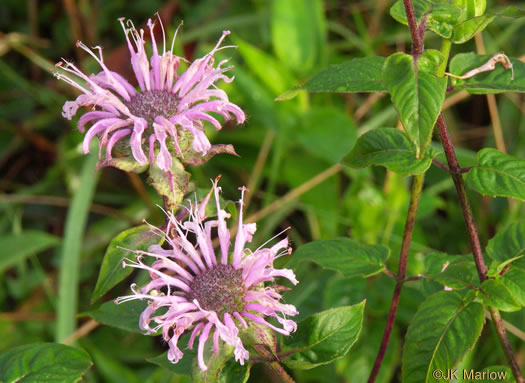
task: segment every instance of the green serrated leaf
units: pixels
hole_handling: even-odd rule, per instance
[[[178,159],[172,157],[172,165],[167,173],[154,164],[150,166],[149,173],[149,180],[159,195],[163,197],[167,206],[171,209],[176,209],[183,200],[186,193],[187,193],[190,174],[184,170],[184,167]]]
[[[402,362],[402,377],[404,383],[440,382],[431,375],[434,370],[448,371],[454,369],[476,342],[481,333],[484,322],[483,306],[478,303],[465,301],[461,295],[454,291],[442,291],[428,297],[420,306],[408,328],[406,336]]]
[[[519,310],[521,307],[520,303],[516,300],[511,292],[504,283],[503,283],[498,279],[489,279],[482,282],[480,295],[484,302],[486,304],[502,311],[510,312]]]
[[[181,336],[178,342],[180,350],[183,352],[183,357],[175,364],[170,362],[167,356],[168,352],[167,351],[155,357],[146,359],[147,361],[163,368],[169,371],[179,375],[191,376],[193,366],[193,362],[197,357],[197,350],[195,346],[192,350],[186,348],[191,334],[185,334]]]
[[[462,22],[455,26],[453,32],[452,36],[451,41],[456,44],[461,44],[466,42],[482,31],[494,20],[496,16],[490,14],[487,14],[469,19]]]
[[[331,66],[327,69],[320,72],[315,75],[301,87],[294,87],[295,91],[301,88],[310,92],[318,93],[319,92],[342,93],[365,92],[381,92],[386,90],[383,80],[382,68],[385,61],[385,57],[366,57],[353,59],[343,63]]]
[[[287,66],[294,71],[302,73],[309,71],[320,59],[326,32],[325,31],[325,25],[323,5],[320,0],[313,0],[306,2],[302,0],[273,0],[271,10],[271,24],[272,44],[276,54],[283,64]]]
[[[50,383],[79,382],[87,370],[92,364],[90,357],[84,350],[79,349],[60,344],[50,343],[38,343],[21,346],[13,349],[0,355],[0,382],[5,383],[39,383],[43,382]]]
[[[414,13],[418,22],[425,16],[425,27],[442,37],[447,39],[451,37],[454,31],[454,27],[464,16],[464,11],[458,6],[453,4],[433,2],[426,0],[413,0]],[[404,5],[402,0],[399,0],[391,7],[390,12],[391,16],[397,21],[405,25],[408,25]]]
[[[465,16],[467,19],[483,15],[486,9],[486,0],[452,0],[453,4],[461,8],[465,12]]]
[[[365,300],[360,303],[352,306],[345,306],[324,311],[313,315],[298,323],[298,328],[296,332],[288,337],[284,338],[284,343],[281,354],[288,355],[282,360],[289,368],[308,369],[328,363],[345,355],[357,340],[361,331],[364,312]]]
[[[437,155],[436,151],[430,149],[426,151],[424,156],[421,160],[416,158],[416,148],[412,142],[408,139],[407,135],[398,129],[390,128],[382,128],[367,132],[358,139],[357,143],[352,151],[343,161],[344,164],[354,168],[361,168],[373,165],[383,166],[394,172],[404,176],[421,174],[427,171],[432,162],[432,158]]]
[[[444,1],[414,0],[413,3],[414,12],[417,22],[425,21],[425,28],[432,31],[442,37],[448,39],[457,44],[461,44],[471,39],[476,34],[480,32],[497,17],[511,17],[515,18],[525,16],[525,11],[515,8],[509,7],[500,12],[490,11],[485,13],[486,4],[486,0],[454,0],[449,3]],[[390,13],[393,18],[404,25],[408,24],[403,2],[402,0],[398,0],[391,8]]]
[[[513,7],[509,7],[499,12],[493,11],[489,11],[484,14],[480,12],[481,8],[479,10],[469,11],[465,20],[455,26],[451,40],[456,44],[461,44],[469,40],[482,31],[497,17],[502,17],[519,18],[525,16],[525,11]]]
[[[521,307],[525,307],[525,268],[511,267],[503,276],[498,279],[505,285],[506,289],[507,288],[514,299]]]
[[[455,88],[467,90],[470,94],[492,94],[506,92],[525,92],[525,63],[516,58],[510,58],[513,68],[513,72],[509,69],[505,69],[502,64],[497,64],[494,70],[480,73],[468,79],[463,80],[453,79]],[[450,73],[457,76],[461,76],[473,69],[478,68],[486,63],[493,56],[489,55],[477,55],[474,53],[462,53],[454,56],[450,63],[449,69]],[[514,79],[511,78],[514,72]]]
[[[162,243],[163,239],[158,234],[154,233],[148,225],[141,225],[124,231],[120,233],[112,239],[107,249],[103,259],[95,288],[91,298],[92,303],[100,298],[118,283],[132,273],[133,269],[129,267],[122,267],[123,258],[129,258],[134,259],[135,254],[125,249],[147,251],[150,246]]]
[[[426,50],[415,62],[413,56],[403,53],[395,53],[386,60],[383,69],[383,78],[386,86],[391,95],[391,99],[399,114],[402,124],[410,139],[416,146],[416,158],[423,158],[426,147],[430,144],[433,128],[443,105],[448,80],[444,77],[436,77],[435,74],[443,60],[443,55],[435,50]]]
[[[491,148],[486,148],[477,153],[478,165],[472,169],[467,174],[467,181],[470,186],[479,193],[483,195],[509,197],[525,200],[525,160],[503,153]]]
[[[473,276],[477,275],[477,270],[471,254],[463,255],[451,255],[443,253],[430,253],[424,256],[425,275],[428,277],[422,280],[422,286],[427,296],[442,290],[444,286],[459,288],[469,287],[470,284],[476,284],[477,282]],[[453,268],[447,272],[448,267]]]
[[[141,313],[146,309],[148,303],[147,301],[133,300],[128,302],[117,304],[113,301],[105,302],[97,308],[89,311],[81,315],[86,315],[103,324],[124,330],[140,334],[144,334],[146,332],[139,328],[139,318]]]
[[[525,255],[525,222],[514,222],[502,230],[501,230],[492,238],[488,242],[486,249],[487,255],[493,260],[501,264],[509,264],[507,263],[521,260],[517,265],[522,265],[521,268],[525,269],[525,260],[523,259]]]
[[[453,31],[452,41],[456,43],[461,43],[470,40],[478,30],[478,33],[485,28],[492,20],[491,16],[484,16],[486,5],[486,0],[453,0],[453,3],[461,8],[464,12],[462,19],[458,22]]]
[[[474,275],[469,267],[465,265],[449,265],[442,271],[435,273],[429,274],[427,277],[445,286],[455,289],[459,289],[466,288],[471,286],[474,279]]]
[[[338,238],[331,240],[319,240],[308,243],[298,248],[293,254],[292,258],[287,266],[293,268],[301,262],[306,261],[311,261],[316,263],[323,267],[341,272],[345,277],[362,276],[367,277],[378,273],[385,269],[385,263],[390,254],[390,250],[386,247],[381,245],[373,245],[363,244],[348,238]]]
[[[57,245],[60,243],[60,239],[57,237],[44,232],[36,231],[23,231],[22,233],[6,235],[0,237],[0,249],[2,249],[2,255],[0,258],[0,274],[5,270],[20,261],[32,255],[40,252]]]

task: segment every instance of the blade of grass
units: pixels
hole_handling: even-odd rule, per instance
[[[60,270],[59,277],[57,319],[55,341],[61,342],[74,332],[76,325],[76,321],[75,317],[77,309],[79,273],[80,261],[84,231],[86,224],[87,218],[94,192],[97,182],[99,173],[95,173],[97,158],[96,154],[90,154],[85,160],[82,170],[80,180],[80,186],[73,197],[71,206],[68,212],[66,220],[63,245],[60,256]]]

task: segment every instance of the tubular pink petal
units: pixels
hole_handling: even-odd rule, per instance
[[[218,234],[221,251],[221,263],[226,264],[228,260],[228,253],[230,245],[230,233],[226,225],[225,219],[229,218],[229,214],[225,210],[221,209],[220,204],[219,192],[221,188],[217,186],[218,180],[214,180],[213,187],[216,201],[218,229]]]
[[[149,138],[149,161],[154,164],[155,158],[154,148],[156,140],[156,136],[152,134]]]
[[[162,116],[158,116],[155,120],[154,124],[156,123],[157,124],[166,132],[172,137],[174,146],[177,153],[182,153],[182,152],[179,146],[178,139],[178,135],[177,130],[173,123],[169,121],[169,120]]]
[[[153,74],[154,84],[154,89],[161,89],[160,65],[160,58],[153,30],[155,25],[155,23],[148,19],[147,25],[150,30],[150,34],[152,46],[152,50],[153,52],[151,58],[151,65]]]
[[[94,111],[86,113],[79,118],[78,124],[78,128],[83,134],[85,130],[84,127],[88,122],[95,120],[101,120],[110,118],[114,118],[119,117],[114,114],[110,112],[102,111]]]
[[[190,131],[193,135],[193,142],[192,146],[195,151],[200,152],[204,155],[205,154],[206,154],[211,147],[211,144],[206,136],[202,131],[197,128],[192,127],[185,128]]]
[[[121,129],[113,134],[109,140],[106,150],[106,159],[110,159],[112,158],[111,153],[114,146],[117,141],[126,136],[130,134],[131,134],[132,130],[130,129]]]
[[[283,326],[284,330],[290,333],[295,332],[297,329],[297,324],[295,321],[282,318],[275,314],[273,315]]]
[[[243,276],[245,280],[245,286],[248,287],[254,285],[254,281],[262,276],[264,276],[266,271],[266,267],[270,264],[272,259],[271,255],[269,251],[259,251],[253,254],[258,255],[257,257],[253,256],[253,255],[249,257],[251,262],[245,264],[241,264],[243,267]]]
[[[199,59],[195,60],[188,68],[179,78],[174,85],[172,92],[178,94],[181,98],[201,79],[204,72],[204,68],[209,60],[209,57]],[[206,59],[206,62],[202,62]]]
[[[172,248],[171,250],[166,250],[162,249],[159,245],[152,245],[149,249],[150,252],[156,253],[164,255],[168,257],[172,257],[178,260],[183,262],[192,270],[194,274],[199,274],[199,269],[195,263],[185,254],[181,250],[176,243],[169,239],[168,241]]]
[[[186,222],[185,228],[186,228],[193,232],[196,236],[197,241],[199,249],[209,269],[214,265],[212,259],[215,255],[212,248],[210,252],[209,242],[207,241],[205,232],[202,229],[199,224],[191,222]]]
[[[289,244],[288,238],[284,238],[276,244],[271,247],[270,249],[273,254],[277,254],[281,249],[287,249]]]
[[[136,95],[137,93],[134,87],[130,84],[121,76],[117,73],[109,70],[109,74],[103,71],[95,75],[91,75],[90,79],[99,86],[104,89],[110,89],[116,92],[128,102],[130,101],[132,97]]]
[[[235,360],[239,362],[242,365],[244,365],[244,361],[249,359],[249,353],[243,346],[242,341],[238,337],[237,340],[234,346],[235,346],[234,353]]]
[[[298,284],[298,280],[297,280],[293,271],[289,269],[272,269],[271,273],[270,271],[270,276],[274,277],[278,276],[283,277],[287,279],[296,286]]]
[[[228,103],[224,106],[224,110],[225,110],[235,115],[237,122],[240,124],[244,123],[246,117],[244,112],[236,105],[232,103]]]
[[[210,331],[213,326],[212,322],[208,324],[206,324],[199,338],[198,351],[198,363],[201,370],[206,371],[207,367],[204,362],[204,347],[209,335]]]
[[[197,202],[195,212],[196,212],[196,216],[199,217],[199,220],[202,221],[206,218],[206,208],[208,204],[213,191],[213,187],[207,194],[201,202]],[[213,221],[208,221],[207,224],[209,224],[213,223]],[[210,233],[209,238],[211,238],[211,234]]]
[[[220,130],[222,127],[218,120],[217,120],[211,116],[205,113],[196,111],[197,112],[192,112],[191,110],[185,114],[192,119],[198,119],[210,122],[217,130]]]
[[[144,153],[142,149],[142,135],[146,128],[147,128],[147,124],[142,118],[134,119],[134,127],[130,142],[130,144],[133,156],[139,164],[143,165],[147,163],[147,158]]]
[[[115,79],[123,86],[131,97],[134,97],[137,93],[137,92],[134,86],[129,83],[125,78],[116,72],[110,71],[110,72]]]
[[[245,305],[245,309],[247,310],[256,311],[262,314],[267,315],[272,315],[275,311],[274,309],[266,306],[264,306],[258,303],[249,303]]]
[[[238,312],[234,312],[233,315],[241,324],[244,328],[248,328],[248,325],[244,319]]]
[[[150,318],[151,314],[158,308],[153,304],[151,304],[141,313],[139,321],[139,328],[143,330],[147,331],[147,333],[151,333],[152,332],[149,326]]]
[[[156,161],[158,167],[164,171],[168,171],[172,164],[172,159],[168,149],[166,145],[166,140],[167,136],[162,126],[154,122],[153,125],[156,139],[159,143],[160,147],[159,153],[157,154]]]
[[[213,247],[212,236],[211,232],[212,228],[217,226],[217,222],[215,221],[209,221],[205,223],[205,229],[204,238],[205,242],[208,247],[208,251],[211,255],[212,253],[211,260],[212,264],[215,265],[217,264],[217,261]]]
[[[89,54],[96,60],[103,70],[106,77],[105,82],[115,91],[122,97],[127,101],[130,101],[130,96],[127,91],[125,87],[118,81],[114,78],[111,72],[106,66],[103,61],[102,48],[100,47],[94,47],[99,50],[99,57],[96,56],[93,51],[84,44],[78,40],[77,46],[81,48]]]
[[[111,125],[122,121],[121,119],[115,118],[107,118],[109,119],[100,120],[91,127],[86,134],[83,141],[82,149],[85,154],[89,153],[89,147],[90,143],[94,136],[101,133],[105,130],[109,128]]]
[[[252,314],[248,312],[244,312],[240,314],[258,324],[266,325],[267,326],[275,331],[276,331],[284,335],[290,335],[290,332],[283,329],[277,327],[268,322],[263,318],[254,314]]]
[[[213,338],[213,350],[215,355],[217,355],[219,351],[219,332],[217,329],[214,331]]]
[[[73,119],[72,118],[76,113],[78,109],[79,105],[76,101],[67,101],[64,105],[62,111],[62,115],[63,117],[68,119],[69,120]]]
[[[198,323],[193,330],[188,343],[188,347],[189,349],[193,349],[194,341],[196,337],[200,331],[204,326],[204,323],[202,322]]]
[[[102,147],[107,145],[109,140],[109,136],[116,131],[117,131],[122,128],[131,124],[131,122],[126,120],[121,120],[117,122],[116,122],[107,128],[104,132],[100,137],[99,154],[100,159],[101,157]]]
[[[167,354],[168,360],[172,363],[177,363],[184,356],[183,352],[179,349],[177,345],[179,336],[175,335],[168,341],[169,348],[168,355]]]
[[[166,285],[171,285],[179,288],[184,291],[191,291],[188,285],[179,279],[152,268],[140,262],[134,264],[127,264],[127,266],[147,270],[153,274],[157,275],[164,281]]]
[[[160,266],[161,266],[175,272],[184,278],[190,281],[193,279],[193,276],[187,271],[182,267],[175,262],[164,256],[160,254],[155,254],[155,258],[156,256],[160,261],[159,267]]]
[[[179,227],[177,227],[177,231],[179,235],[178,241],[177,241],[179,245],[183,248],[193,261],[199,266],[200,270],[205,270],[206,268],[199,254],[194,247],[188,240],[185,235]]]

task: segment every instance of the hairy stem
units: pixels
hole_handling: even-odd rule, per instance
[[[254,345],[253,347],[257,352],[258,354],[262,356],[265,362],[281,381],[285,383],[295,383],[292,377],[288,374],[284,368],[279,362],[273,353],[266,349],[264,345]]]
[[[501,344],[504,350],[505,354],[511,365],[511,369],[515,378],[518,383],[522,383],[525,382],[521,374],[520,367],[514,355],[506,333],[504,322],[499,311],[493,307],[489,307],[492,319],[497,330]]]
[[[454,149],[442,114],[439,115],[436,125],[438,131],[449,167],[449,172],[452,176],[462,210],[469,237],[474,258],[480,281],[483,282],[486,278],[487,269],[484,260],[477,230],[468,198],[466,192],[465,184],[461,174],[461,169],[458,163]]]
[[[367,383],[373,383],[378,374],[388,346],[396,316],[403,285],[405,281],[409,250],[418,206],[424,180],[424,174],[415,177],[413,182],[410,202],[402,242],[398,273],[396,277],[396,283],[381,344]],[[417,56],[423,52],[423,34],[418,26],[414,12],[412,0],[403,0],[409,28],[412,40],[412,55]]]
[[[385,329],[379,350],[375,360],[373,368],[368,379],[368,383],[374,382],[378,374],[388,346],[396,316],[403,285],[406,280],[406,274],[410,245],[413,231],[415,224],[416,216],[424,181],[424,174],[413,177],[415,178],[412,186],[411,197],[403,236],[398,271],[396,278],[396,283],[393,295]]]
[[[466,192],[465,184],[463,179],[461,169],[458,163],[452,143],[442,113],[437,120],[437,127],[449,166],[450,172],[454,182],[465,221],[480,282],[482,282],[487,279],[487,268],[483,256],[477,230],[468,198]],[[518,383],[524,383],[525,381],[522,376],[521,371],[514,354],[507,336],[501,316],[498,310],[492,307],[488,307],[498,334],[500,341],[510,365],[513,375]]]
[[[449,167],[449,171],[453,179],[456,189],[466,225],[480,281],[483,282],[486,278],[487,270],[482,253],[478,233],[475,224],[462,175],[461,169],[458,163],[455,153],[453,145],[448,133],[443,115],[441,113],[436,124]],[[514,377],[518,383],[525,383],[518,364],[511,348],[500,313],[496,308],[489,307],[499,337],[506,356],[510,364]],[[403,0],[412,39],[412,54],[418,54],[422,53],[423,47],[423,37],[421,33],[418,33],[418,26],[415,18],[412,0]],[[450,51],[450,47],[447,41],[442,48],[442,51],[447,57]],[[446,68],[446,62],[440,69]]]
[[[405,11],[407,18],[408,25],[411,36],[412,42],[412,55],[418,55],[423,52],[423,41],[422,36],[419,32],[419,30],[416,19],[412,2],[412,0],[403,0],[404,4]]]

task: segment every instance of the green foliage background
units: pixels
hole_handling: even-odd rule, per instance
[[[286,227],[294,249],[314,240],[348,236],[364,244],[389,246],[388,269],[395,270],[409,197],[407,178],[378,167],[359,169],[338,163],[353,149],[358,137],[376,128],[396,128],[397,114],[389,98],[367,94],[330,94],[301,92],[292,100],[276,102],[275,98],[328,66],[371,55],[385,56],[410,49],[409,31],[389,16],[390,2],[318,0],[270,1],[211,0],[189,1],[4,1],[0,7],[0,334],[0,353],[30,343],[53,341],[57,337],[56,312],[60,304],[57,269],[62,251],[81,252],[79,274],[73,271],[66,281],[79,287],[78,313],[95,312],[108,315],[98,303],[90,304],[105,249],[116,234],[145,220],[153,224],[162,224],[161,201],[142,176],[128,176],[123,172],[106,167],[93,177],[94,160],[79,153],[82,137],[75,125],[61,117],[62,103],[75,96],[69,87],[50,76],[49,70],[61,57],[73,59],[88,71],[98,69],[95,62],[74,46],[77,39],[104,47],[105,63],[123,73],[130,67],[118,16],[132,19],[138,27],[159,10],[170,37],[181,20],[185,20],[176,43],[176,52],[191,59],[208,52],[225,28],[233,31],[229,41],[239,48],[220,51],[220,58],[231,57],[236,81],[220,85],[249,117],[243,126],[226,125],[221,132],[209,130],[213,143],[233,144],[240,157],[221,155],[201,167],[190,168],[194,189],[205,189],[219,173],[226,200],[237,200],[239,185],[251,185],[252,199],[246,215],[269,211],[259,222],[253,248]],[[317,263],[295,262],[300,286],[286,294],[286,301],[299,307],[299,321],[319,311],[367,301],[362,332],[350,352],[335,362],[308,370],[293,370],[297,382],[366,382],[383,332],[394,282],[382,272],[366,279],[353,275],[354,269],[344,273],[319,268]],[[156,338],[128,332],[122,329],[101,325],[76,342],[89,353],[94,364],[85,377],[88,382],[186,382],[190,379],[144,360],[160,354],[168,347]],[[408,276],[428,271],[436,253],[469,254],[469,245],[451,177],[439,168],[431,167],[427,174],[411,250]],[[477,151],[484,147],[496,147],[485,96],[470,96],[444,113],[463,167],[475,165]],[[401,382],[401,339],[424,298],[443,288],[435,281],[424,280],[405,284],[392,339],[377,382]],[[523,203],[502,198],[486,199],[469,190],[483,246],[500,229],[524,216]],[[497,95],[499,113],[508,154],[525,158],[525,104],[520,94]],[[496,19],[483,33],[487,52],[519,57],[525,53],[525,20]],[[478,369],[506,363],[493,327],[485,326],[478,341],[461,366]],[[524,310],[502,314],[505,320],[523,333],[508,334],[519,362],[525,364]],[[134,273],[101,299],[107,301],[126,294],[133,279],[139,284],[144,275]],[[329,175],[294,199],[282,197],[328,169]],[[271,375],[260,365],[254,365],[249,382],[267,382]],[[427,33],[427,48],[439,48],[439,36]],[[472,40],[454,49],[468,52],[476,49]],[[488,2],[491,9],[506,5],[504,0]],[[88,315],[79,316],[79,326],[89,321]],[[256,158],[263,158],[261,172],[257,172]],[[421,166],[429,166],[431,154],[427,154]],[[82,179],[93,181],[93,194]],[[441,153],[436,158],[445,161]]]

